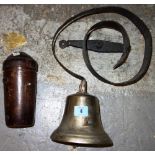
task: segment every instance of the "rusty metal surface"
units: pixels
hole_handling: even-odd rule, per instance
[[[33,57],[39,63],[38,82],[38,88],[36,114],[36,123],[33,128],[23,129],[10,129],[5,126],[4,109],[4,103],[2,79],[2,69],[0,73],[0,117],[1,121],[0,130],[0,150],[71,150],[71,148],[64,145],[51,142],[50,137],[51,133],[57,128],[61,121],[64,109],[66,96],[73,93],[78,89],[79,81],[75,79],[63,71],[55,61],[51,51],[51,40],[58,26],[59,26],[68,18],[72,15],[77,13],[85,9],[89,9],[95,6],[91,5],[20,5],[0,5],[0,35],[7,32],[14,32],[12,31],[23,33],[27,39],[27,45],[23,48],[23,52],[27,53]],[[119,88],[102,83],[93,77],[86,68],[82,59],[82,54],[80,49],[75,49],[80,52],[73,52],[74,48],[71,47],[63,52],[59,47],[58,54],[64,64],[72,70],[85,76],[88,80],[88,91],[99,98],[101,106],[102,121],[105,129],[113,140],[114,146],[110,148],[84,148],[80,147],[76,150],[155,150],[155,70],[155,54],[154,49],[151,65],[149,71],[141,81],[131,86]],[[143,39],[137,29],[126,19],[112,14],[108,14],[105,19],[114,19],[122,24],[126,29],[128,31],[132,46],[131,53],[126,64],[118,69],[119,70],[114,72],[112,68],[120,56],[119,54],[103,54],[103,57],[92,52],[90,55],[93,65],[98,72],[114,81],[117,81],[129,79],[138,70],[141,65],[143,57]],[[155,5],[120,5],[123,7],[128,9],[138,15],[144,21],[151,31],[153,39],[153,46],[155,46]],[[96,16],[89,19],[82,20],[74,24],[62,33],[60,40],[65,39],[72,40],[74,39],[79,40],[83,39],[85,33],[94,22],[98,22],[100,18]],[[121,36],[120,34],[110,30],[102,30],[94,33],[92,39],[102,39],[121,42]],[[9,54],[4,53],[3,48],[0,48],[0,66]],[[104,19],[105,15],[99,17]],[[72,29],[75,33],[70,33]],[[60,14],[60,8],[62,11]]]

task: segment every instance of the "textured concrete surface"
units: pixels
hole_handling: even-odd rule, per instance
[[[0,150],[72,150],[71,146],[64,145],[55,143],[50,140],[50,135],[58,126],[61,120],[65,104],[65,100],[66,96],[76,92],[79,84],[79,81],[67,74],[56,62],[52,54],[51,47],[52,37],[59,26],[69,17],[83,10],[91,8],[97,5],[0,5],[0,34],[14,31],[22,33],[27,37],[28,43],[22,50],[32,56],[39,63],[38,82],[37,107],[36,110],[36,122],[34,128],[20,129],[10,129],[5,126],[4,115],[3,89],[2,78],[3,74],[1,69],[0,74]],[[82,57],[81,49],[69,48],[62,50],[57,46],[58,51],[57,52],[59,57],[65,65],[74,71],[83,75],[88,80],[88,89],[90,93],[96,95],[100,100],[101,112],[103,124],[107,132],[113,140],[114,146],[110,148],[95,148],[79,147],[74,150],[155,150],[155,63],[155,52],[153,49],[153,58],[148,72],[142,80],[133,85],[125,87],[116,87],[105,84],[101,82],[91,75],[84,64]],[[113,19],[123,24],[129,35],[131,43],[132,50],[126,64],[115,71],[112,70],[113,65],[115,64],[120,56],[120,54],[97,54],[90,52],[92,63],[100,74],[114,81],[121,81],[126,80],[133,76],[139,69],[142,62],[143,54],[144,42],[138,30],[127,19],[117,15],[111,14],[88,17],[73,24],[61,34],[60,39],[83,39],[85,32],[89,29],[91,25],[101,20]],[[128,9],[138,15],[146,24],[150,29],[153,39],[153,47],[155,44],[155,5],[120,5],[123,7]],[[120,34],[114,31],[105,29],[94,32],[92,38],[103,39],[117,41],[122,41]],[[9,55],[0,47],[0,62],[1,68],[4,59]]]

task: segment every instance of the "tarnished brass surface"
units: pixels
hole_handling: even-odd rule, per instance
[[[90,95],[86,93],[79,93],[68,96],[66,102],[66,106],[62,121],[61,122],[60,126],[55,130],[51,136],[52,141],[54,141],[60,143],[73,145],[82,146],[103,147],[108,147],[113,145],[113,142],[104,130],[101,120],[100,112],[99,101],[95,96]],[[75,106],[83,106],[88,107],[88,116],[75,116]]]

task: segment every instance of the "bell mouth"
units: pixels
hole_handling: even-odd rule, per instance
[[[111,139],[106,133],[94,135],[92,136],[93,135],[88,136],[84,135],[66,134],[68,135],[61,133],[57,133],[57,131],[56,131],[50,136],[52,137],[50,137],[52,141],[63,144],[76,146],[77,147],[109,147],[113,146],[113,143]]]

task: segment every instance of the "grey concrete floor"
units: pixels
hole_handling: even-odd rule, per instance
[[[1,69],[0,73],[0,126],[0,150],[72,150],[71,146],[64,145],[55,143],[50,140],[50,135],[58,126],[61,120],[64,109],[66,96],[76,92],[78,88],[79,81],[67,74],[57,63],[52,55],[51,44],[53,36],[58,27],[69,17],[83,10],[102,5],[0,5],[0,36],[4,33],[15,31],[24,34],[27,38],[28,42],[27,45],[22,48],[22,51],[27,53],[33,57],[39,64],[38,81],[38,88],[36,114],[36,122],[34,127],[23,129],[10,129],[6,127],[4,115],[3,86],[2,81],[3,73]],[[89,93],[97,96],[100,101],[101,111],[101,115],[104,127],[107,132],[113,140],[115,146],[108,148],[97,148],[79,147],[75,150],[155,150],[155,63],[155,52],[153,48],[153,55],[151,65],[148,72],[142,80],[133,85],[125,87],[116,87],[105,84],[98,80],[90,74],[83,62],[81,50],[69,47],[63,50],[57,46],[57,52],[59,57],[64,64],[72,70],[81,74],[87,79]],[[120,16],[112,14],[105,15],[100,15],[87,18],[73,24],[61,34],[60,39],[83,39],[84,35],[91,25],[101,20],[105,20],[112,19],[119,22],[124,26],[128,33],[131,41],[132,50],[126,63],[114,72],[112,68],[120,56],[120,54],[97,54],[90,52],[92,63],[96,70],[102,75],[114,81],[121,81],[126,80],[133,76],[139,69],[142,63],[143,55],[144,41],[139,32],[131,22]],[[140,17],[144,21],[151,31],[153,39],[153,47],[155,44],[155,5],[119,5],[128,9]],[[100,30],[93,33],[93,38],[122,42],[121,35],[114,31],[105,29],[107,30]],[[0,67],[8,55],[1,47],[0,52]]]

